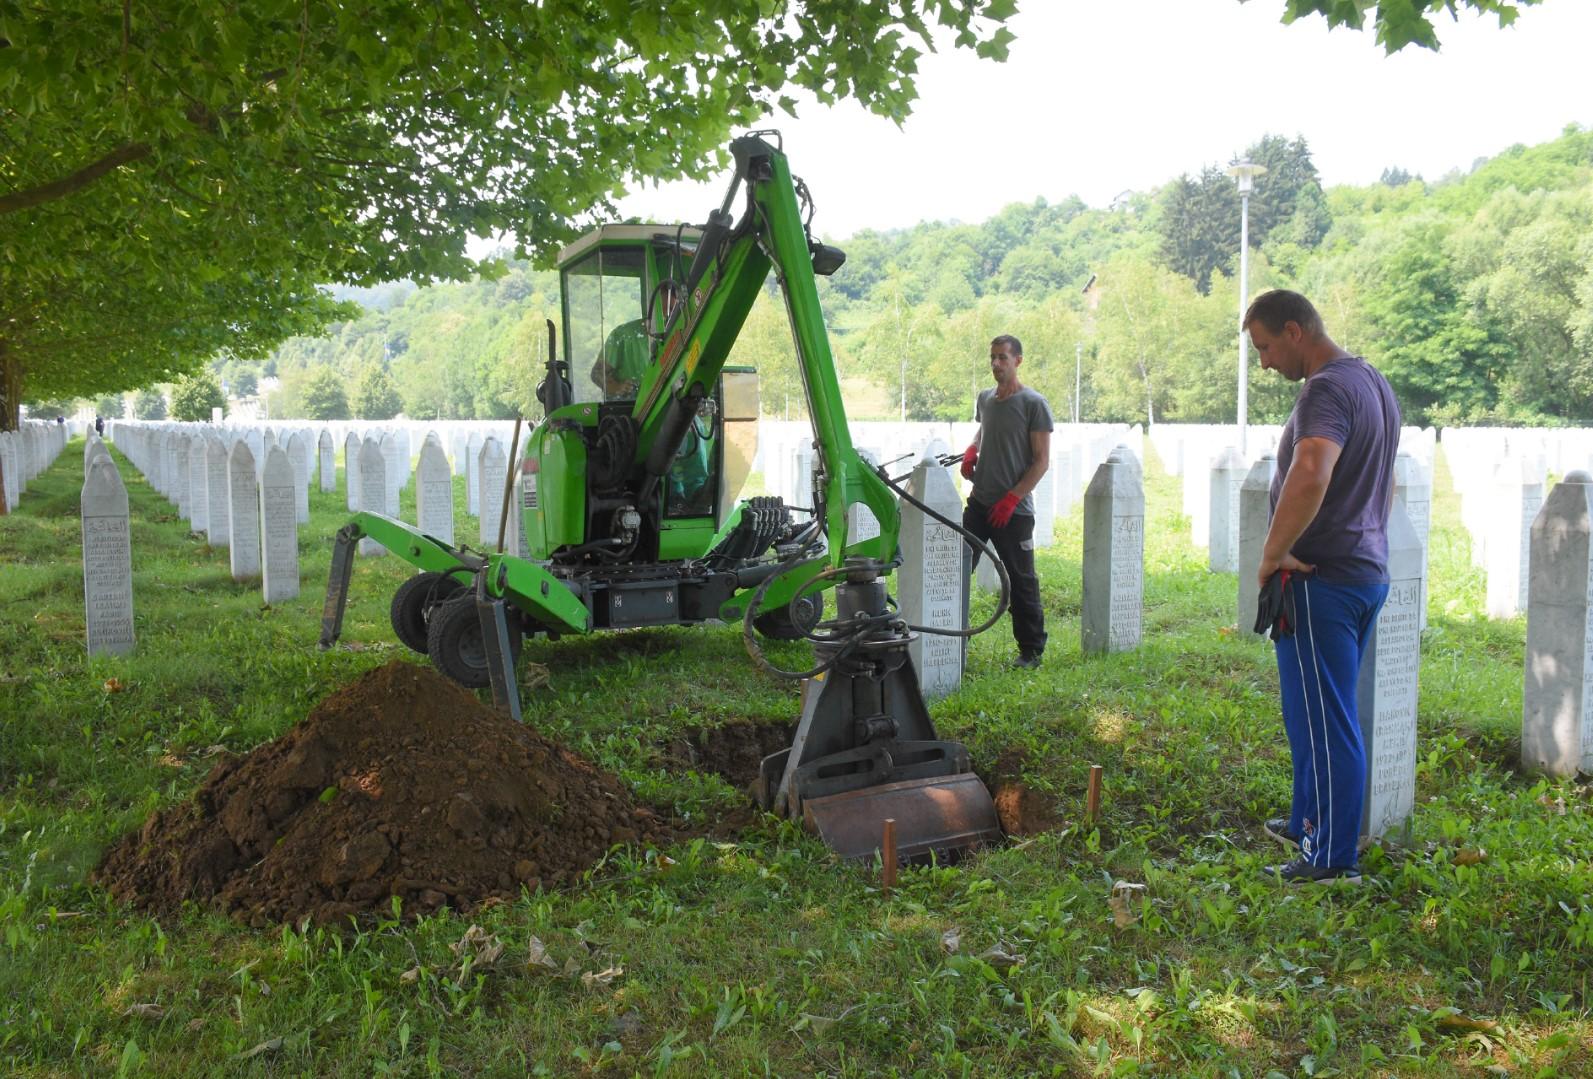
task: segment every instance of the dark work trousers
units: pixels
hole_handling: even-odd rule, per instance
[[[1358,674],[1389,587],[1385,584],[1348,585],[1319,581],[1306,574],[1293,574],[1286,587],[1286,601],[1293,614],[1294,634],[1275,641],[1285,728],[1291,752],[1294,777],[1290,827],[1301,838],[1301,853],[1312,866],[1355,868],[1357,845],[1362,819],[1367,764],[1357,708]]]
[[[970,499],[965,508],[962,525],[973,535],[990,542],[1007,571],[1011,587],[1010,607],[1014,637],[1021,653],[1038,656],[1044,652],[1047,636],[1034,557],[1034,516],[1014,513],[1005,527],[995,527],[988,520],[990,508]],[[974,550],[970,570],[976,566],[981,552]]]

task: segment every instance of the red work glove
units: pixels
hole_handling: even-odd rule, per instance
[[[990,511],[987,518],[990,524],[995,527],[1005,527],[1009,522],[1021,499],[1014,492],[1008,492]]]
[[[978,447],[972,443],[964,452],[960,469],[962,477],[972,481],[978,456]]]

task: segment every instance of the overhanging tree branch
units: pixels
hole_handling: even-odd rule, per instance
[[[152,149],[147,143],[135,142],[121,145],[94,162],[63,178],[26,189],[0,195],[0,215],[27,209],[70,195],[95,182],[116,168],[142,160],[151,154]]]

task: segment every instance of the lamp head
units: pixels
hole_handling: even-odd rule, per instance
[[[1255,178],[1265,174],[1268,170],[1266,166],[1260,165],[1247,160],[1234,162],[1225,172],[1236,179],[1240,195],[1248,195],[1253,189]]]

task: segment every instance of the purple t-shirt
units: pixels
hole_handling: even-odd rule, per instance
[[[1389,581],[1387,525],[1401,418],[1394,394],[1384,375],[1360,357],[1346,357],[1326,364],[1305,381],[1280,438],[1277,466],[1269,497],[1275,510],[1299,438],[1327,437],[1342,448],[1321,507],[1290,552],[1301,561],[1316,566],[1315,575],[1322,580],[1344,584],[1381,583]]]

